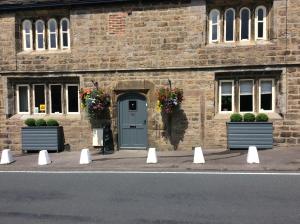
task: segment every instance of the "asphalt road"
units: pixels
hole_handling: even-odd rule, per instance
[[[103,223],[124,224],[210,224],[214,223],[223,224],[257,224],[261,223],[268,224],[299,223],[300,217],[300,176],[262,175],[222,175],[188,174],[100,174],[52,174],[0,173],[0,224],[13,224],[28,223],[33,224],[46,223],[52,224]]]

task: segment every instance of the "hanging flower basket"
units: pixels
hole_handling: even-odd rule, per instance
[[[89,116],[93,118],[98,116],[102,114],[103,112],[107,111],[110,106],[111,102],[111,98],[109,94],[104,92],[102,89],[98,88],[98,84],[94,82],[94,87],[92,88],[81,88],[80,93],[81,105],[83,109],[85,109]]]
[[[157,106],[158,110],[166,114],[172,114],[175,110],[179,108],[183,100],[183,90],[178,88],[160,88],[157,94],[158,95]]]

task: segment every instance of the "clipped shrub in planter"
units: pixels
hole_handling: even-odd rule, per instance
[[[252,113],[245,113],[243,117],[244,122],[254,122],[255,120],[255,115]]]
[[[22,137],[22,150],[27,152],[28,151],[37,151],[41,150],[56,151],[62,151],[64,148],[64,142],[63,127],[59,125],[57,121],[53,119],[49,119],[47,122],[43,119],[36,120],[32,118],[30,118],[25,121],[25,124],[29,127],[22,127],[21,131]]]
[[[47,126],[47,124],[45,120],[43,119],[38,119],[37,121],[36,119],[35,126],[39,127],[40,126]]]
[[[242,115],[238,113],[235,113],[230,116],[230,121],[233,122],[241,122],[243,120]]]
[[[27,118],[29,119],[26,119],[24,123],[28,126],[31,127],[36,125],[36,120],[32,118]]]
[[[57,120],[53,119],[49,119],[48,121],[47,119],[47,126],[59,126],[59,124]]]
[[[227,122],[227,138],[228,148],[233,149],[248,149],[249,146],[255,146],[259,149],[265,149],[273,147],[273,126],[271,122],[265,122],[268,121],[268,116],[265,114],[258,114],[255,118],[255,115],[251,113],[246,113],[243,117],[243,123],[240,114],[232,114],[230,118],[230,122]]]
[[[262,113],[258,113],[260,114],[257,114],[256,119],[257,122],[268,122],[269,118],[266,114]]]

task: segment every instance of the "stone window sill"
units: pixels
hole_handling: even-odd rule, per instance
[[[255,46],[259,46],[274,45],[274,43],[268,40],[261,40],[257,41],[243,41],[229,42],[211,43],[207,44],[206,47],[207,48],[229,48],[244,47]]]
[[[62,50],[58,49],[60,50],[46,50],[38,51],[34,50],[30,51],[22,51],[17,54],[18,55],[22,56],[23,55],[43,55],[60,54],[71,54],[71,50],[70,49],[66,50]]]
[[[42,119],[46,119],[46,120],[51,118],[55,119],[74,120],[81,120],[81,114],[16,114],[9,118],[9,120],[26,120],[27,118]]]

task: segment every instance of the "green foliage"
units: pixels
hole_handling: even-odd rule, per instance
[[[266,122],[270,119],[269,118],[265,113],[259,113],[258,115],[257,113],[256,120],[258,122]]]
[[[252,113],[245,113],[243,117],[244,122],[254,122],[255,120],[255,115]]]
[[[47,126],[47,124],[45,120],[43,119],[38,119],[37,121],[36,119],[35,125],[38,126]]]
[[[47,126],[59,126],[59,124],[57,120],[53,119],[49,119],[48,121],[47,119]]]
[[[242,117],[239,113],[235,113],[230,116],[230,121],[233,122],[241,122],[242,121]]]
[[[29,119],[26,119],[24,123],[28,126],[30,127],[35,126],[36,121],[34,120],[36,119],[31,118],[27,118]]]

